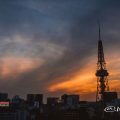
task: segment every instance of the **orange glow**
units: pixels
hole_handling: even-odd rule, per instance
[[[71,80],[66,81],[61,83],[56,84],[52,86],[50,86],[49,91],[53,92],[59,90],[63,89],[63,90],[67,91],[71,91],[74,90],[72,91],[79,89],[83,91],[83,92],[87,92],[85,88],[86,83],[88,83],[89,87],[90,87],[89,91],[93,91],[95,89],[92,87],[93,83],[91,86],[91,83],[93,79],[94,79],[94,76],[90,75],[84,76],[84,73],[83,76],[77,76]],[[91,81],[90,79],[91,79],[92,79]],[[74,89],[71,89],[72,88]]]
[[[96,86],[97,83],[96,80],[95,72],[97,67],[96,68],[96,63],[97,59],[96,56],[92,56],[89,58],[87,58],[88,63],[85,64],[84,67],[80,68],[79,71],[73,71],[74,75],[70,78],[69,78],[65,76],[61,76],[62,78],[61,82],[58,77],[58,82],[54,82],[54,80],[50,83],[47,89],[48,91],[53,93],[63,91],[64,93],[79,94],[81,95],[84,100],[89,99],[95,100]],[[18,76],[25,72],[29,72],[31,70],[36,68],[44,63],[44,61],[39,59],[25,58],[18,58],[10,57],[6,57],[1,59],[2,63],[0,67],[1,75],[3,78],[12,77],[20,77]],[[110,74],[108,77],[109,82],[110,90],[115,91],[120,91],[120,71],[120,59],[119,54],[117,51],[116,54],[110,55],[112,54],[107,54],[108,57],[106,59],[107,63],[107,67],[108,71]],[[42,77],[41,75],[40,77]]]
[[[96,84],[96,79],[97,79],[95,75],[96,67],[96,60],[97,62],[96,56],[93,56],[87,60],[90,62],[88,63],[84,66],[84,68],[78,72],[77,73],[73,78],[68,79],[63,82],[56,83],[51,85],[48,89],[50,92],[63,91],[70,93],[75,93],[80,94],[83,98],[88,99],[92,99],[89,97],[93,97],[93,93],[94,95],[94,99],[95,101],[96,86],[97,82]],[[119,89],[120,83],[120,76],[119,78],[120,74],[119,72],[120,70],[120,57],[117,56],[120,55],[116,53],[116,54],[112,56],[108,55],[110,57],[105,60],[110,61],[108,62],[107,63],[107,67],[108,71],[110,74],[110,76],[108,76],[109,84],[111,92],[112,91],[120,91],[120,87]]]
[[[1,75],[3,78],[8,78],[6,77],[12,76],[14,77],[15,76],[23,73],[33,69],[39,66],[37,65],[40,65],[40,61],[42,65],[43,61],[33,59],[27,58],[19,58],[9,57],[5,57],[1,59],[1,63],[2,63],[0,67]]]
[[[86,92],[84,93],[89,92],[94,92],[96,89],[96,82],[92,82],[97,80],[96,79],[96,78],[94,74],[95,68],[93,68],[94,66],[92,68],[91,63],[95,62],[93,61],[92,61],[85,65],[85,68],[84,68],[78,72],[77,73],[74,77],[68,80],[65,80],[65,82],[63,82],[51,85],[48,89],[50,92],[56,92],[54,91],[64,90],[68,92],[82,93],[81,92],[83,93]]]

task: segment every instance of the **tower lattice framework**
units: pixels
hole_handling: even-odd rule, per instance
[[[106,68],[106,64],[104,56],[103,46],[101,38],[101,34],[100,25],[99,26],[99,33],[98,48],[98,56],[97,69],[96,73],[97,79],[97,90],[96,97],[96,101],[104,101],[104,97],[102,96],[104,96],[104,92],[109,91],[108,81],[107,77],[109,74]]]

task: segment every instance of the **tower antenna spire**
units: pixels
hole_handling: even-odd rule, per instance
[[[101,40],[101,25],[100,20],[98,20],[99,32],[99,40]]]

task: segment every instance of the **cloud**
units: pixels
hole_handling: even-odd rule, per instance
[[[97,20],[99,16],[102,23],[102,35],[106,55],[112,51],[112,56],[115,50],[119,50],[119,20],[119,6],[120,2],[117,0],[114,2],[111,0],[91,0],[93,1],[85,0],[77,1],[69,0],[64,1],[56,0],[47,1],[39,0],[31,0],[17,1],[13,0],[12,2],[8,1],[0,1],[0,37],[0,53],[1,59],[5,58],[4,61],[9,61],[10,56],[17,62],[17,58],[21,58],[19,65],[26,64],[21,60],[25,60],[32,61],[31,66],[35,66],[31,69],[26,69],[26,71],[15,78],[11,77],[13,75],[17,73],[13,69],[12,75],[6,80],[0,80],[0,90],[8,92],[9,91],[10,95],[19,94],[23,96],[29,92],[44,93],[48,95],[52,94],[59,95],[65,92],[67,87],[67,92],[71,90],[68,89],[73,89],[72,92],[83,91],[82,89],[79,89],[79,85],[76,84],[78,89],[74,90],[74,78],[84,69],[88,72],[86,68],[89,62],[96,67],[97,57],[97,47],[98,31]],[[83,82],[85,87],[91,87],[92,78],[90,78],[90,84],[88,79]],[[60,86],[64,83],[68,84],[70,82],[72,86],[66,85],[65,88],[57,90],[60,84]],[[55,86],[55,93],[51,93],[48,89],[52,86]],[[96,57],[93,57],[94,61],[91,63],[89,58],[96,54]],[[81,72],[80,76],[84,76],[88,74],[85,72],[83,75]],[[89,83],[88,86],[85,82]],[[113,49],[111,51],[111,45]],[[16,68],[19,66],[13,66]],[[41,65],[41,60],[43,61]],[[92,73],[94,77],[94,72]],[[93,70],[93,68],[90,69]]]

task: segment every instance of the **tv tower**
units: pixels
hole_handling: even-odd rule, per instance
[[[100,22],[99,25],[99,33],[98,48],[98,56],[97,69],[96,73],[97,79],[97,89],[96,98],[96,102],[99,101],[104,101],[104,98],[103,97],[105,92],[108,91],[109,91],[108,81],[107,77],[109,74],[106,68],[106,64],[104,56],[103,46],[101,38],[101,33]]]

